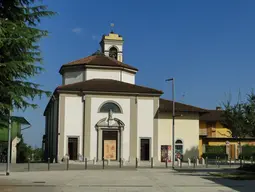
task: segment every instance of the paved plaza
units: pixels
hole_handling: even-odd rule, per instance
[[[51,192],[99,192],[103,191],[116,192],[164,192],[187,192],[234,192],[232,191],[246,192],[253,191],[254,181],[233,181],[209,176],[204,172],[195,172],[191,173],[174,171],[170,169],[136,169],[138,170],[130,169],[109,169],[101,170],[82,170],[56,171],[12,172],[10,176],[0,176],[0,192],[45,192],[43,191]]]

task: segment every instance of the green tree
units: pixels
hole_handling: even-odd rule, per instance
[[[23,136],[21,134],[21,139],[19,143],[17,145],[17,163],[23,163],[28,161],[28,158],[31,158],[32,152],[33,151],[31,146],[30,146],[25,143],[24,142]]]
[[[246,125],[246,128],[248,132],[248,135],[252,137],[255,137],[255,95],[253,92],[250,94],[248,94],[247,102],[245,103],[243,108],[244,112],[244,116]]]
[[[30,78],[35,76],[41,73],[43,69],[41,65],[42,61],[38,42],[44,37],[48,35],[48,31],[37,28],[42,18],[54,15],[55,13],[47,10],[47,6],[43,5],[38,5],[38,1],[34,0],[0,0],[0,123],[6,122],[7,117],[10,110],[17,109],[25,110],[28,107],[37,107],[37,104],[32,101],[37,96],[41,96],[45,94],[49,96],[50,92],[41,89],[39,84],[34,83],[30,81]],[[2,124],[6,126],[6,123]]]
[[[255,135],[255,95],[252,93],[247,95],[247,100],[243,102],[239,102],[233,105],[232,106],[230,100],[225,103],[223,103],[224,111],[223,109],[222,117],[223,117],[221,122],[225,127],[229,128],[231,132],[233,137],[241,138],[250,137],[254,137]]]
[[[34,160],[37,161],[42,161],[43,160],[43,156],[44,154],[42,149],[40,148],[35,148],[34,150],[33,148]]]

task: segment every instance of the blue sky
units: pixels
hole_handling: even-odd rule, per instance
[[[171,99],[171,86],[165,82],[166,78],[172,77],[176,78],[176,99],[181,102],[205,108],[214,108],[227,98],[230,92],[235,103],[240,89],[243,98],[254,87],[255,77],[254,73],[255,69],[254,63],[255,59],[255,1],[249,0],[244,1],[238,0],[215,0],[211,1],[199,0],[161,0],[157,1],[147,0],[127,0],[123,1],[111,0],[74,0],[72,4],[66,0],[44,0],[44,4],[48,5],[51,10],[58,12],[56,17],[43,19],[40,27],[50,31],[50,35],[40,42],[44,62],[45,72],[31,80],[42,85],[44,89],[52,91],[61,83],[61,77],[58,72],[62,64],[87,56],[99,49],[99,42],[102,35],[110,32],[110,22],[115,24],[115,32],[121,34],[124,38],[124,62],[140,69],[136,77],[136,83],[142,85],[162,90],[166,93],[162,97]],[[43,113],[49,98],[35,99],[39,106],[36,110],[28,109],[24,112],[16,112],[17,115],[21,115],[31,122],[32,128],[24,131],[25,141],[33,146],[41,146],[41,141],[45,125]]]

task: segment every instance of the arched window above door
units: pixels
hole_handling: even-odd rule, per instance
[[[114,113],[122,113],[122,111],[119,105],[114,102],[108,102],[104,103],[99,109],[99,112],[104,113],[108,113],[110,110]]]
[[[183,144],[182,140],[178,139],[179,140],[176,140],[175,144],[182,145]]]

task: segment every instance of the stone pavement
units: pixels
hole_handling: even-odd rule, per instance
[[[9,176],[0,176],[0,192],[40,192],[44,191],[51,192],[102,192],[108,191],[115,192],[140,192],[144,191],[149,192],[187,192],[233,192],[233,191],[246,192],[253,191],[253,185],[254,181],[232,181],[224,179],[216,178],[207,175],[203,173],[181,173],[167,169],[139,169],[137,170],[95,170],[65,171],[35,172],[14,172]]]

